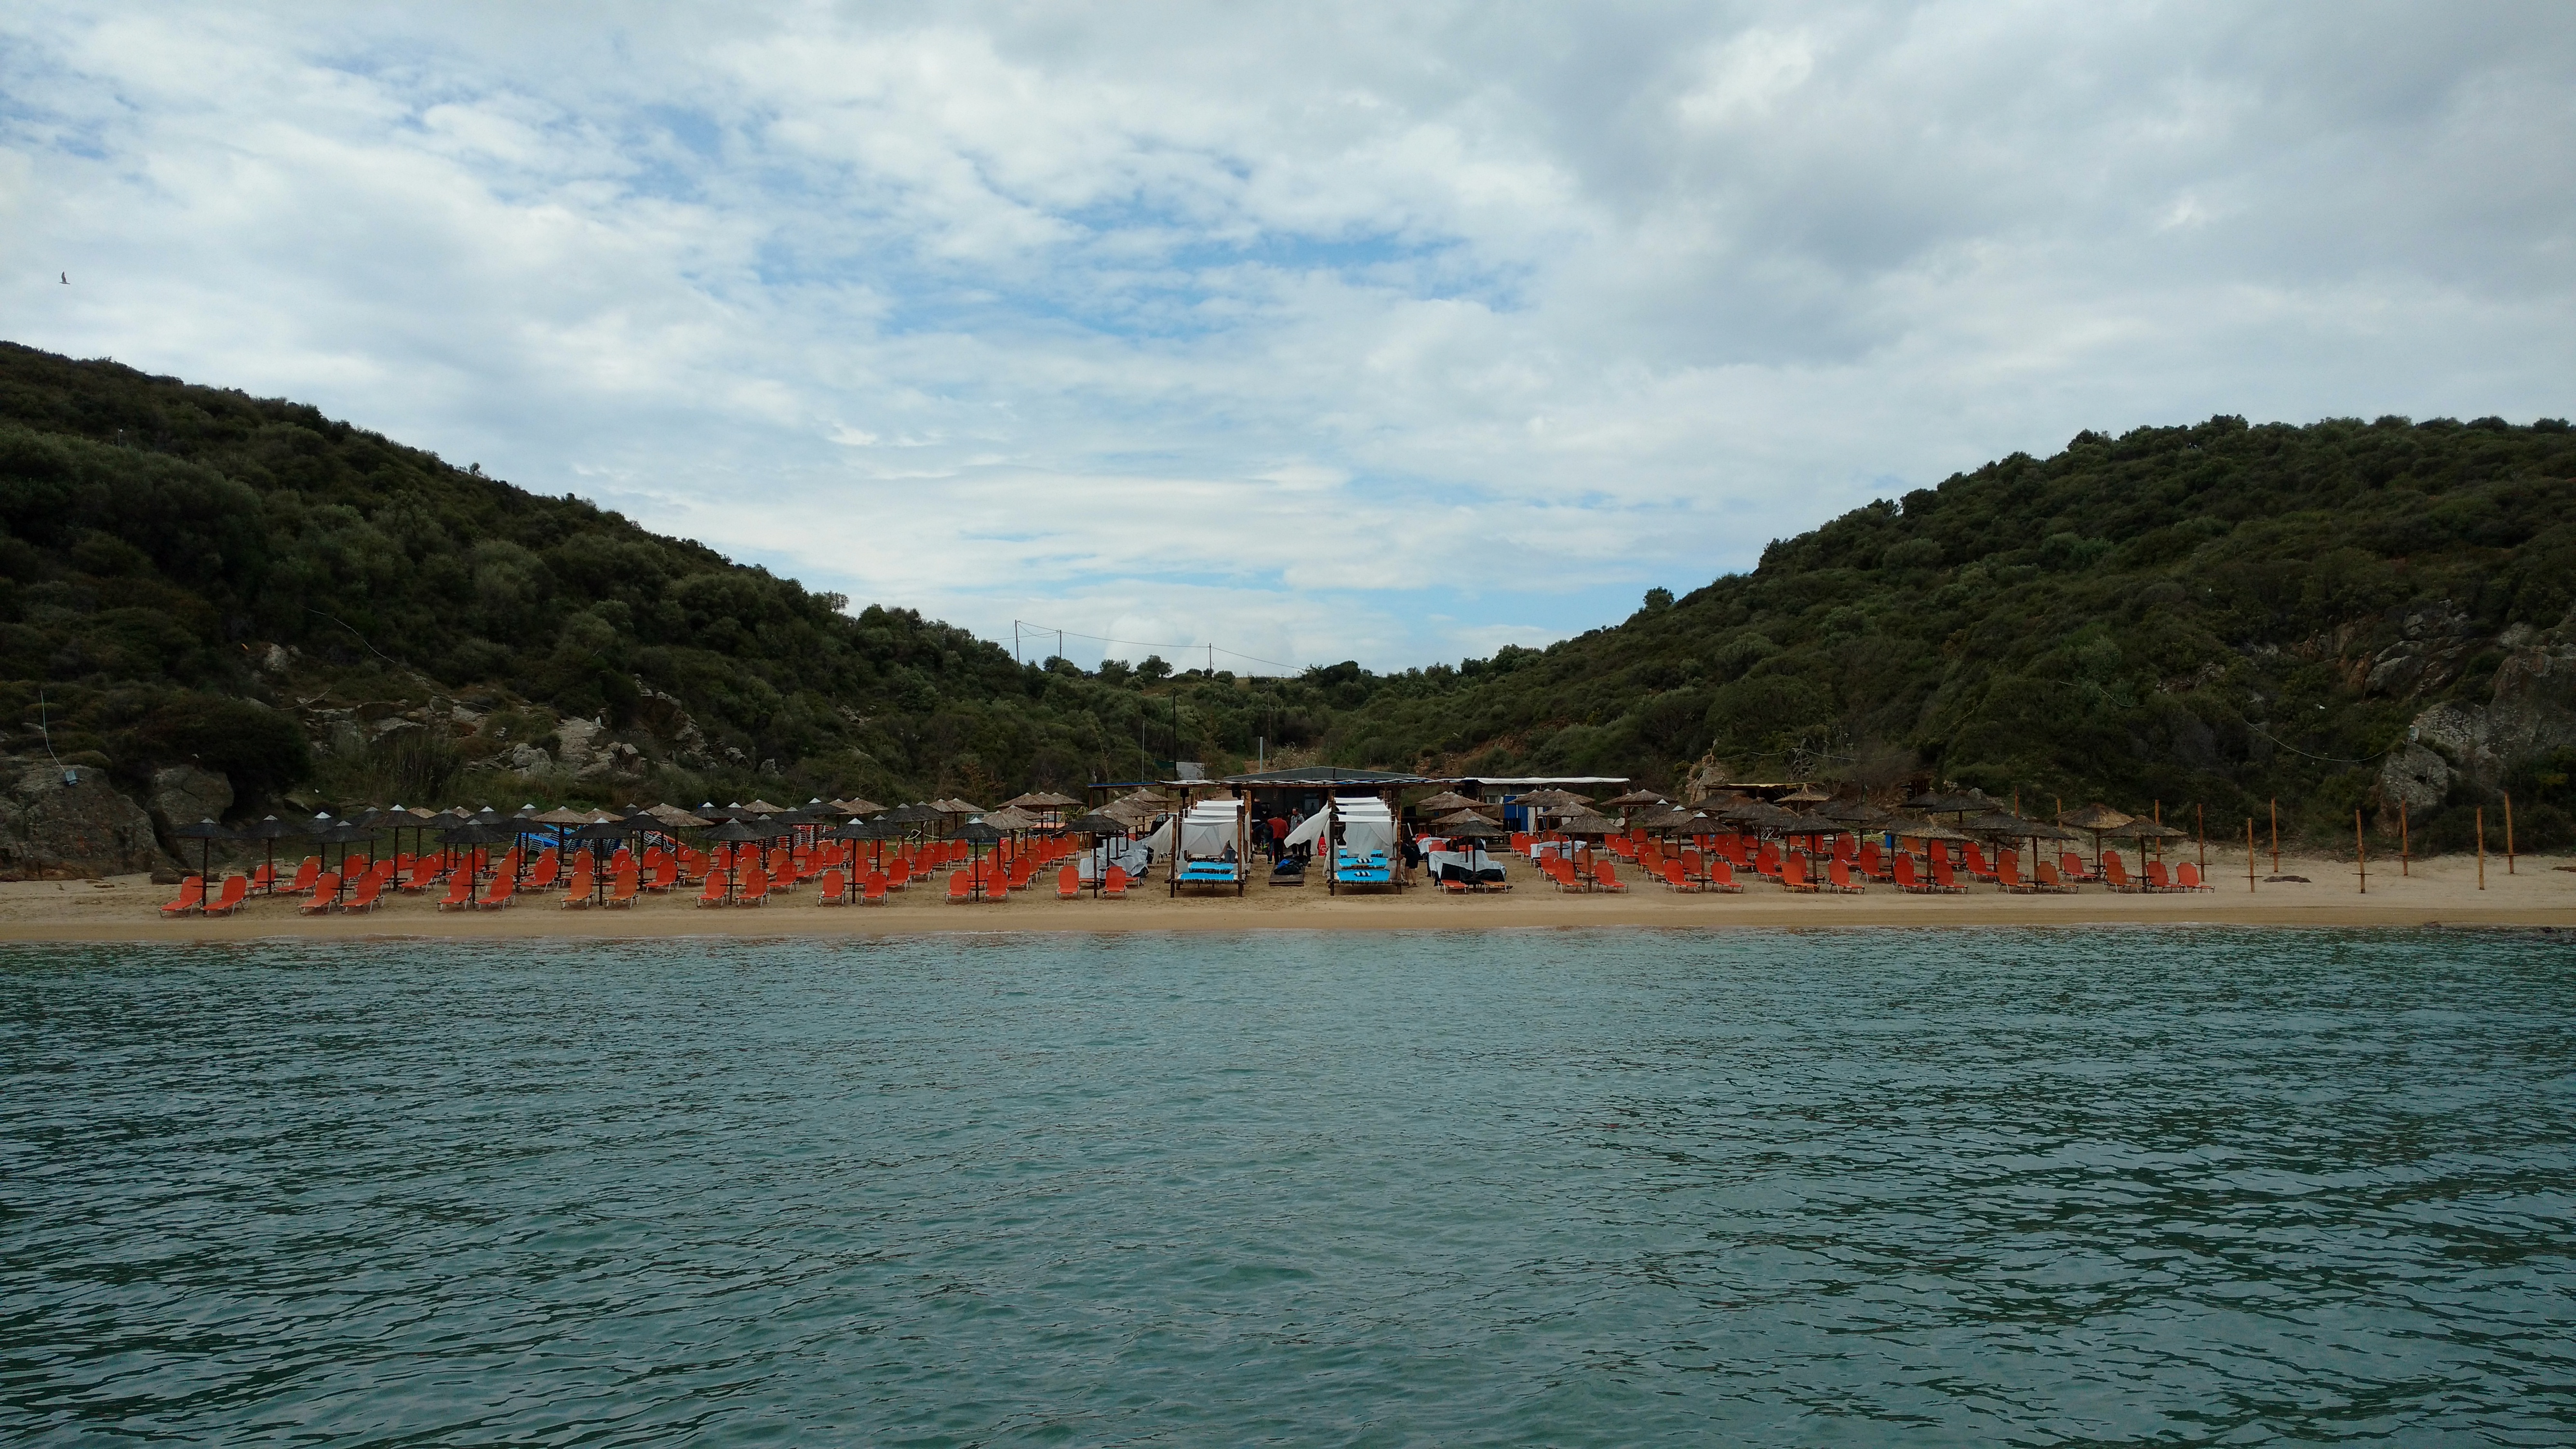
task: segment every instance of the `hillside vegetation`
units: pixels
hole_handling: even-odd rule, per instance
[[[1205,758],[1228,767],[1259,747],[1319,743],[1330,711],[1323,688],[1303,682],[1173,677],[1159,662],[1089,674],[1064,663],[1018,665],[1002,648],[906,609],[860,608],[572,499],[539,496],[302,407],[0,344],[0,687],[11,755],[57,758],[100,766],[140,793],[157,770],[184,763],[223,773],[246,810],[292,793],[301,801],[699,798],[991,795],[1149,772],[1149,758]]]
[[[2333,421],[2297,428],[2222,417],[2193,427],[2082,435],[2051,459],[2016,455],[1770,545],[1753,573],[1724,577],[1678,601],[1657,593],[1627,622],[1554,646],[1405,675],[1337,725],[1338,753],[1502,773],[1559,770],[1632,775],[1670,785],[1701,766],[1740,779],[1841,779],[1879,786],[1936,776],[2033,801],[2199,804],[2231,830],[2277,795],[2292,826],[2347,841],[2356,807],[2394,819],[2395,795],[2409,794],[2418,846],[2466,843],[2470,810],[2513,792],[2522,844],[2568,841],[2576,675],[2576,438],[2564,423]]]
[[[2317,833],[2406,796],[2430,842],[2466,840],[2463,811],[2512,789],[2526,845],[2568,836],[2576,674],[2576,439],[2562,423],[2355,421],[2251,428],[2238,419],[2077,439],[2055,458],[2012,457],[1770,545],[1759,567],[1552,647],[1382,675],[1345,662],[1279,681],[1129,664],[1016,663],[1002,648],[903,608],[859,607],[572,499],[542,497],[294,405],[0,345],[0,751],[99,767],[139,797],[177,766],[224,775],[237,813],[315,803],[971,796],[1142,776],[1179,757],[1233,770],[1254,759],[1485,773],[1600,772],[1679,790],[1693,778],[1820,778],[1883,786],[1939,778],[2038,800],[2197,803],[2229,821],[2274,796]]]

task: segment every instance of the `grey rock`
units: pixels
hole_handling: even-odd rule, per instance
[[[206,819],[220,819],[233,803],[235,794],[225,775],[182,763],[164,768],[154,773],[146,803],[150,814],[162,830]]]
[[[48,876],[101,875],[148,871],[166,863],[155,837],[152,819],[143,808],[109,786],[104,772],[83,766],[70,772],[75,779],[67,784],[64,771],[46,762],[7,761],[0,768],[6,791],[0,793],[0,879],[30,879]]]
[[[534,744],[522,743],[514,747],[501,757],[500,763],[506,768],[516,772],[525,773],[547,769],[554,763],[553,758],[542,748]]]
[[[2407,693],[2422,677],[2425,667],[2425,658],[2409,644],[2400,644],[2384,652],[2375,660],[2366,680],[2366,692],[2378,695],[2401,695]]]
[[[2380,795],[2384,805],[2404,804],[2410,811],[2420,812],[2439,806],[2447,794],[2454,774],[2448,762],[2439,754],[2419,743],[2409,743],[2392,752],[2382,764],[2379,782]]]
[[[2576,744],[2576,650],[2530,648],[2511,653],[2498,668],[2490,698],[2485,704],[2442,703],[2417,716],[2410,731],[2416,747],[2434,746],[2482,789],[2498,789],[2505,774],[2521,760]],[[2383,766],[2382,789],[2389,788],[2388,766]]]
[[[566,768],[581,771],[597,763],[598,747],[603,743],[604,728],[595,721],[577,718],[560,721],[555,730],[556,754]]]

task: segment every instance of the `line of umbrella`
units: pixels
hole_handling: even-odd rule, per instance
[[[2149,818],[2132,816],[2097,803],[2048,822],[2024,816],[1979,793],[1933,793],[1907,800],[1908,813],[1891,812],[1855,799],[1839,799],[1811,786],[1768,799],[1734,795],[1693,808],[1680,806],[1654,791],[1638,789],[1603,801],[1560,789],[1540,790],[1514,797],[1510,804],[1534,813],[1544,832],[1587,842],[1639,831],[1672,839],[1731,833],[1819,841],[1836,835],[1890,835],[1940,849],[1959,844],[2027,842],[2036,854],[2040,843],[2092,840],[2092,875],[2098,877],[2107,841],[2134,840],[2145,850],[2157,851],[2189,834]],[[1445,791],[1415,802],[1416,810],[1432,818],[1426,832],[1484,840],[1509,836],[1491,817],[1497,805]],[[1619,819],[1600,812],[1616,809]]]
[[[709,801],[693,811],[666,804],[634,807],[620,813],[525,807],[515,814],[455,807],[436,812],[397,805],[342,817],[323,812],[309,818],[269,816],[238,829],[207,819],[174,827],[171,836],[199,846],[201,880],[211,880],[214,846],[256,842],[264,847],[261,893],[277,891],[276,846],[281,839],[314,844],[321,870],[347,888],[348,858],[361,845],[370,853],[389,835],[399,856],[408,830],[415,856],[429,855],[429,835],[437,835],[441,870],[477,861],[474,886],[478,889],[493,846],[547,841],[565,855],[587,848],[593,862],[594,890],[605,897],[608,871],[599,868],[618,848],[642,849],[657,838],[678,845],[682,832],[697,833],[702,843],[736,846],[788,841],[807,846],[823,841],[873,845],[877,865],[886,845],[936,838],[966,843],[973,858],[1011,838],[1041,832],[1091,835],[1096,843],[1147,824],[1166,802],[1140,794],[1066,822],[1062,813],[1082,802],[1051,792],[1029,792],[991,809],[952,797],[889,807],[855,797],[784,808],[764,801],[718,806]]]

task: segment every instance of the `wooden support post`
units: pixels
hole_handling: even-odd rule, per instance
[[[2401,845],[2401,875],[2411,875],[2411,845],[2408,822],[2408,808],[2401,796],[2400,805]]]
[[[2366,862],[2366,845],[2363,835],[2362,812],[2356,808],[2355,819],[2357,862],[2360,884],[2360,893],[2366,894],[2367,887]]]
[[[2505,813],[2505,842],[2509,876],[2516,874],[2516,853],[2515,848],[2512,806],[2509,791],[2502,796]]]

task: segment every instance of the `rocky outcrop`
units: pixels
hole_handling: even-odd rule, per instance
[[[669,744],[671,757],[683,766],[697,767],[709,763],[707,739],[676,696],[655,689],[638,677],[639,700],[635,713],[635,722]]]
[[[2576,745],[2576,614],[2546,634],[2519,626],[2494,642],[2510,651],[2498,667],[2488,701],[2477,704],[2446,702],[2425,710],[2412,721],[2408,742],[2393,751],[2382,765],[2378,782],[2383,802],[2421,810],[2439,804],[2462,776],[2483,791],[2497,790],[2509,770],[2522,760]]]
[[[610,739],[605,726],[594,720],[576,719],[563,720],[556,729],[557,758],[580,779],[591,781],[640,779],[644,772],[644,759],[635,745]]]
[[[2371,658],[2362,684],[2366,694],[2407,698],[2437,692],[2457,677],[2480,643],[2471,618],[2452,601],[2441,600],[2413,609],[2397,619],[2400,638]]]
[[[110,786],[103,771],[83,766],[67,771],[46,762],[0,759],[0,878],[17,879],[114,874],[150,870],[163,863],[151,817],[140,806]]]
[[[207,819],[220,820],[234,802],[234,792],[226,775],[181,763],[154,772],[146,803],[153,821],[164,833],[177,826]]]

